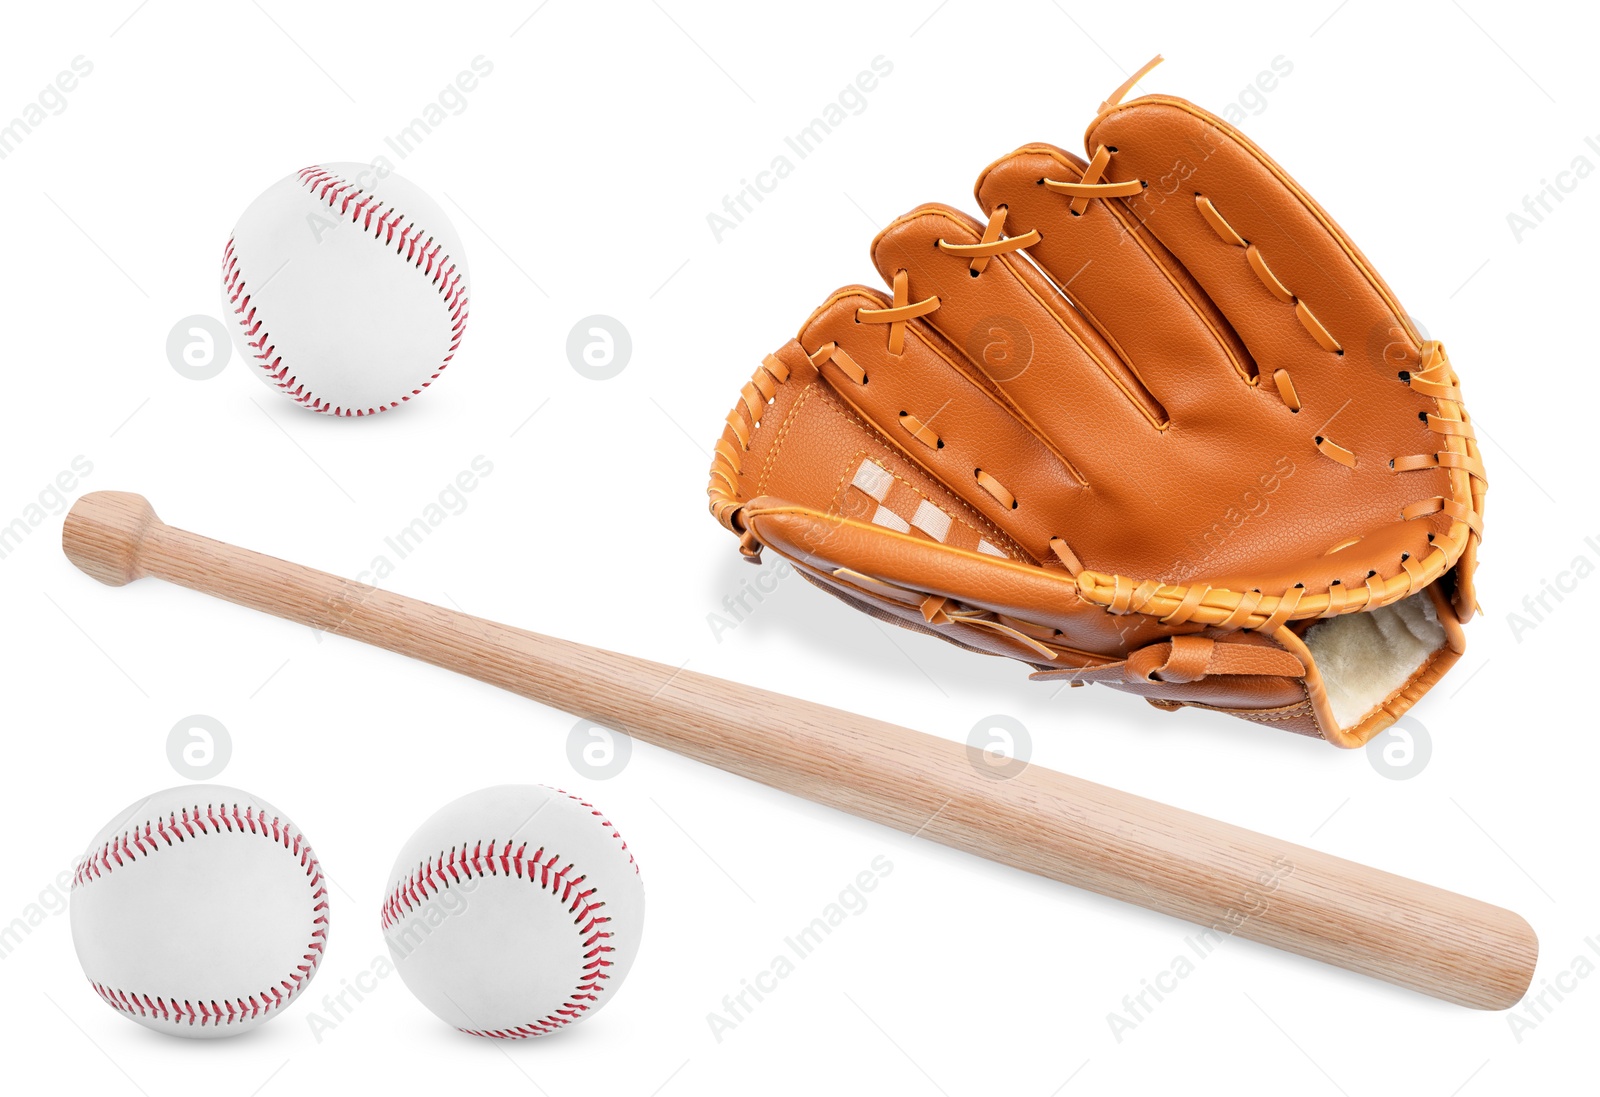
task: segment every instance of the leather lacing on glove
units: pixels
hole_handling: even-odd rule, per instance
[[[807,577],[866,612],[978,650],[1009,654],[1033,664],[1036,679],[1105,683],[1140,693],[1158,707],[1211,706],[1254,721],[1276,723],[1348,746],[1363,742],[1407,709],[1458,657],[1464,643],[1460,626],[1476,609],[1471,580],[1483,527],[1484,470],[1454,372],[1440,343],[1426,339],[1410,369],[1396,369],[1393,379],[1436,404],[1417,417],[1438,443],[1432,452],[1391,456],[1386,465],[1393,476],[1444,470],[1449,494],[1427,494],[1399,508],[1401,522],[1448,518],[1420,552],[1402,552],[1390,575],[1369,568],[1363,583],[1287,584],[1278,592],[1141,578],[1086,567],[1066,536],[1051,535],[1046,543],[1054,562],[1075,582],[1076,596],[1114,616],[1138,618],[1122,659],[1075,644],[1070,629],[943,593],[932,583],[898,582],[846,566],[817,566],[801,552],[784,551]],[[769,355],[751,378],[716,450],[709,491],[714,516],[740,536],[741,552],[758,562],[763,541],[745,515],[752,498],[747,462],[756,433],[794,371],[780,355]],[[1326,353],[1343,359],[1346,349],[1317,315],[1274,271],[1261,247],[1245,238],[1211,196],[1197,190],[1191,197],[1198,217],[1271,296],[1289,308],[1308,337]],[[939,295],[913,298],[910,271],[901,267],[890,278],[893,299],[882,307],[857,306],[855,324],[883,326],[889,367],[907,353],[907,332],[920,322],[938,324]],[[998,257],[1014,255],[1025,263],[1045,238],[1039,226],[1006,236],[1011,209],[1000,203],[974,243],[937,238],[938,250],[966,260],[969,279],[982,280]],[[1139,197],[1150,181],[1106,179],[1118,150],[1100,142],[1077,179],[1039,178],[1042,189],[1065,199],[1069,216],[1080,217],[1096,202]],[[891,426],[875,424],[892,448],[928,466],[947,445],[936,419],[942,408],[926,418],[900,409]],[[869,369],[834,339],[804,350],[804,362],[858,408],[848,390],[870,386]],[[1228,685],[1206,686],[1228,678],[1291,680],[1303,694],[1303,704],[1245,705]],[[1027,490],[1006,481],[998,454],[992,466],[974,464],[970,484],[1005,512],[1026,506]],[[1306,432],[1317,455],[1351,470],[1358,465],[1358,445],[1339,442],[1344,427],[1336,412]],[[1273,393],[1292,416],[1305,407],[1293,367],[1281,365],[1247,383]],[[1000,560],[1029,561],[1034,556],[992,528],[967,549]],[[873,521],[902,535],[947,539],[880,507]],[[1158,56],[1101,104],[1103,116],[1160,60]],[[1326,548],[1326,558],[1363,541],[1356,534]],[[1010,406],[1004,386],[979,378],[996,399]],[[863,465],[870,494],[886,478]],[[1160,409],[1142,409],[1154,426],[1167,428]],[[814,321],[851,292],[843,290],[813,316]]]

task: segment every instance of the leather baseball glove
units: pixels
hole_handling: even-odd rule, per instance
[[[1456,377],[1440,343],[1423,337],[1361,251],[1284,170],[1228,123],[1184,100],[1159,95],[1119,101],[1154,61],[1104,102],[1086,134],[1087,161],[1049,144],[1027,145],[985,168],[974,189],[983,220],[942,204],[917,207],[878,234],[871,254],[893,297],[860,285],[839,289],[752,375],[717,444],[709,490],[712,511],[752,561],[770,547],[811,581],[874,617],[1032,665],[1035,679],[1107,684],[1167,709],[1202,707],[1354,747],[1404,714],[1458,658],[1475,603],[1472,580],[1487,481]]]

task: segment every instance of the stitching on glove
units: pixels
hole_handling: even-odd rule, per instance
[[[1355,468],[1357,463],[1355,456],[1351,451],[1329,440],[1324,435],[1317,435],[1314,439],[1315,446],[1323,455],[1351,468]]]
[[[1281,397],[1292,413],[1299,413],[1301,406],[1298,395],[1287,370],[1280,368],[1274,372],[1273,379]]]
[[[920,442],[932,449],[944,449],[944,443],[930,427],[914,415],[901,409],[897,418],[901,426]]]
[[[756,484],[757,494],[764,493],[769,482],[773,468],[776,463],[787,437],[801,410],[817,390],[816,385],[807,385],[793,401],[785,418],[778,430],[770,447]]]
[[[1318,344],[1331,353],[1343,356],[1343,348],[1304,302],[1291,293],[1271,271],[1257,248],[1242,237],[1203,194],[1195,192],[1196,205],[1203,218],[1224,242],[1245,249],[1247,261],[1258,278],[1274,296],[1287,303],[1293,303],[1297,317],[1306,330]]]
[[[831,360],[857,385],[864,386],[869,383],[869,378],[864,368],[835,343],[828,343],[811,356],[813,364],[820,366],[823,362]]]
[[[1048,542],[1049,546],[1067,570],[1069,574],[1075,577],[1083,568],[1082,563],[1066,542],[1058,537],[1053,537]]]
[[[1256,245],[1245,240],[1202,193],[1196,191],[1195,204],[1202,218],[1225,243],[1244,248],[1247,262],[1259,280],[1272,295],[1281,301],[1292,304],[1296,315],[1302,326],[1323,349],[1341,357],[1344,353],[1342,347],[1306,304],[1292,293],[1271,270]],[[1291,412],[1298,413],[1301,405],[1290,375],[1285,368],[1274,372],[1274,381],[1280,396]],[[1325,456],[1351,468],[1356,467],[1355,454],[1320,435],[1315,438],[1316,448]]]
[[[998,205],[992,214],[979,242],[975,244],[953,244],[941,238],[936,243],[937,247],[949,253],[973,256],[969,269],[972,277],[977,277],[986,269],[989,259],[995,256],[1008,253],[1037,244],[1043,238],[1037,229],[1032,229],[1017,238],[1001,238],[1008,211],[1007,205]]]
[[[902,269],[897,271],[893,279],[893,306],[886,309],[857,308],[856,323],[889,325],[888,349],[890,354],[900,356],[904,351],[906,321],[930,314],[940,307],[940,299],[935,295],[916,302],[910,300],[908,271]],[[1042,238],[1036,228],[1016,237],[1001,237],[1008,208],[1000,205],[992,214],[979,242],[972,244],[953,244],[941,238],[936,243],[937,248],[953,254],[973,257],[969,270],[974,278],[981,274],[991,258],[1023,249],[1037,243]],[[865,374],[857,383],[866,384]]]
[[[1315,718],[1314,708],[1309,702],[1299,703],[1292,707],[1270,713],[1253,713],[1249,711],[1187,702],[1178,702],[1184,707],[1192,707],[1227,713],[1254,722],[1264,723],[1283,722],[1309,716]],[[1326,738],[1319,733],[1318,738]]]
[[[789,380],[792,371],[776,355],[768,354],[741,392],[741,402],[726,416],[727,433],[716,443],[708,492],[711,513],[722,525],[741,536],[740,552],[749,560],[759,563],[761,546],[748,532],[738,527],[737,516],[744,503],[739,497],[739,481],[745,456],[767,408],[775,403],[778,387]],[[791,408],[791,415],[799,405],[798,401]]]
[[[1434,468],[1448,468],[1454,499],[1437,497],[1412,504],[1401,511],[1406,520],[1442,512],[1468,527],[1468,547],[1482,536],[1484,498],[1488,485],[1476,439],[1461,401],[1459,381],[1440,342],[1428,339],[1422,346],[1421,370],[1399,372],[1397,377],[1411,388],[1438,401],[1444,416],[1423,413],[1419,416],[1429,431],[1441,435],[1445,449],[1433,454],[1398,456],[1390,460],[1390,468],[1397,473]],[[1470,498],[1470,505],[1463,502],[1463,496]]]
[[[974,475],[977,483],[1004,507],[1011,509],[1018,509],[1018,500],[997,479],[980,468],[975,468]]]
[[[902,269],[896,272],[893,281],[893,307],[886,309],[872,309],[858,308],[856,315],[856,323],[889,324],[888,350],[891,355],[900,356],[904,350],[904,332],[908,320],[927,315],[939,308],[940,298],[933,296],[914,303],[909,300],[909,276],[906,270]]]
[[[1114,150],[1102,144],[1098,146],[1080,181],[1074,182],[1045,179],[1041,181],[1048,190],[1069,195],[1072,199],[1068,212],[1073,216],[1080,216],[1087,210],[1090,199],[1097,198],[1131,197],[1138,194],[1147,186],[1144,182],[1136,179],[1119,182],[1101,182],[1102,176]]]

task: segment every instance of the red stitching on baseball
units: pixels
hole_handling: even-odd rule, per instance
[[[524,879],[566,903],[585,951],[577,985],[558,1009],[544,1018],[506,1029],[484,1030],[458,1029],[470,1035],[499,1039],[517,1039],[547,1034],[582,1017],[598,1000],[609,974],[612,932],[603,928],[612,919],[599,912],[605,903],[594,898],[597,888],[578,890],[587,877],[570,875],[576,866],[540,846],[530,855],[525,841],[514,849],[509,838],[496,850],[497,840],[477,840],[468,851],[465,845],[441,852],[400,881],[383,905],[380,921],[384,932],[441,891],[470,878],[500,876]],[[618,842],[637,872],[637,864],[619,832],[593,805],[559,788],[557,792],[584,806]]]
[[[398,406],[430,385],[452,361],[461,341],[468,312],[468,297],[456,264],[429,235],[418,251],[418,242],[424,240],[424,233],[395,208],[374,200],[372,195],[315,164],[297,173],[302,184],[333,210],[385,246],[395,243],[395,228],[404,222],[395,252],[409,264],[422,271],[441,296],[451,320],[451,342],[438,369],[411,392],[390,403],[364,409],[350,409],[332,405],[305,388],[282,361],[252,302],[238,265],[233,239],[228,240],[223,259],[224,289],[258,367],[289,397],[314,411],[346,417],[372,415]],[[382,207],[375,225],[372,217]]]
[[[278,983],[248,997],[220,1002],[163,999],[90,981],[92,987],[103,1000],[120,1011],[179,1024],[224,1025],[251,1020],[286,1005],[310,979],[321,960],[327,936],[328,908],[326,885],[317,859],[303,836],[284,821],[259,809],[244,811],[237,805],[208,805],[186,808],[109,839],[99,850],[88,853],[75,867],[71,889],[88,886],[102,877],[177,844],[220,832],[256,834],[287,850],[304,868],[314,902],[310,938],[300,963]]]

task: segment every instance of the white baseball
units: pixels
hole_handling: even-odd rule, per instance
[[[77,955],[96,993],[117,1011],[145,1026],[173,1035],[202,1038],[236,1035],[278,1015],[310,982],[323,956],[328,930],[328,896],[319,863],[303,835],[283,813],[257,797],[222,785],[189,785],[149,795],[122,812],[98,834],[77,866],[70,895],[70,919]]]
[[[308,167],[283,179],[261,194],[241,216],[225,249],[222,270],[224,318],[232,330],[234,343],[253,374],[307,408],[340,416],[364,416],[391,409],[419,394],[447,367],[460,344],[468,312],[468,274],[462,243],[440,207],[423,191],[403,179],[362,164],[336,163]]]
[[[423,1004],[448,1023],[469,1034],[497,1038],[537,1037],[589,1018],[614,996],[639,951],[645,894],[633,857],[613,825],[592,804],[548,786],[504,786],[483,789],[452,802],[426,821],[400,852],[381,914],[388,948],[406,985]]]

